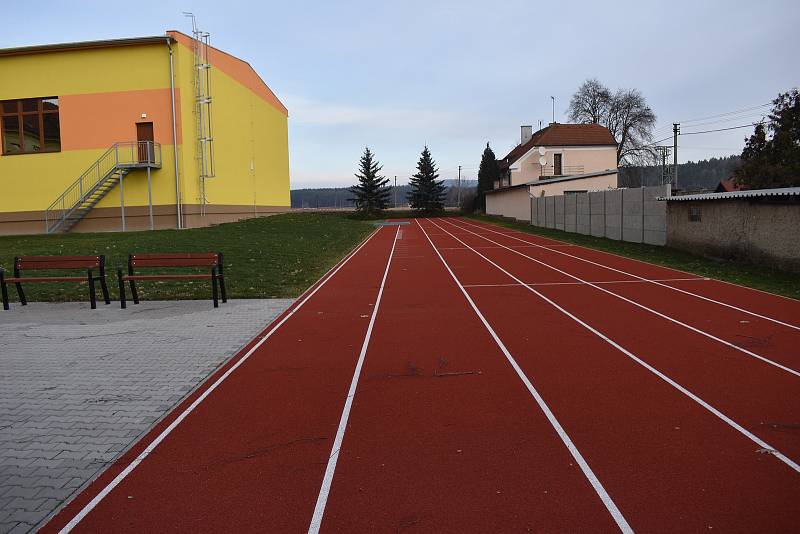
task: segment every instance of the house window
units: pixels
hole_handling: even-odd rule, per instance
[[[554,176],[562,176],[562,154],[557,153],[553,155]]]
[[[700,206],[689,206],[689,222],[701,222],[701,211]]]
[[[2,155],[50,152],[57,152],[61,150],[60,141],[59,103],[58,97],[45,97],[24,99],[0,101],[0,129],[2,133]]]

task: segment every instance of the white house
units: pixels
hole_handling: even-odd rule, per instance
[[[521,126],[521,142],[504,158],[498,161],[501,171],[501,178],[495,184],[494,190],[486,192],[486,213],[530,220],[530,197],[557,195],[613,188],[617,188],[617,144],[609,129],[597,124],[568,124],[552,123],[533,134],[531,126]]]

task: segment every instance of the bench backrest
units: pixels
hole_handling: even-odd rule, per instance
[[[222,253],[198,253],[161,253],[131,254],[129,257],[129,265],[132,267],[147,268],[152,267],[208,267],[221,266],[222,262]]]
[[[98,255],[94,256],[20,256],[15,258],[15,270],[40,270],[63,269],[90,269],[101,268],[104,264],[105,259],[103,255]]]

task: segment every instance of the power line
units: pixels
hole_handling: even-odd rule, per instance
[[[725,123],[744,120],[752,120],[758,122],[760,122],[765,119],[764,114],[745,114],[743,115],[739,115],[726,118],[692,124],[691,123],[690,127],[697,127],[716,124]]]
[[[758,124],[768,124],[773,121],[762,121],[760,122],[754,123],[732,127],[727,128],[723,128],[710,130],[693,132],[685,132],[680,135],[692,135],[710,133],[738,129],[743,128],[752,127]]]
[[[748,107],[712,115],[691,119],[677,121],[682,124],[691,123],[724,117],[727,118],[712,122],[699,124],[693,124],[690,126],[695,127],[708,124],[722,123],[739,119],[743,119],[748,115],[753,115],[753,111],[772,105],[772,102],[762,104]],[[671,125],[666,125],[653,131],[653,133],[657,135],[673,130]]]
[[[725,116],[734,115],[745,112],[752,111],[765,107],[769,106],[773,103],[769,102],[767,103],[738,110],[726,112],[714,115],[707,116],[694,119],[689,119],[680,121],[680,123],[687,123],[701,121]]]

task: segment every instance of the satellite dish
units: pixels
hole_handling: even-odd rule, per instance
[[[540,147],[539,146],[538,151],[540,155],[540,156],[544,156],[546,153],[546,151],[544,147]]]
[[[540,156],[539,160],[539,164],[543,166],[546,164],[546,158],[544,156]]]

